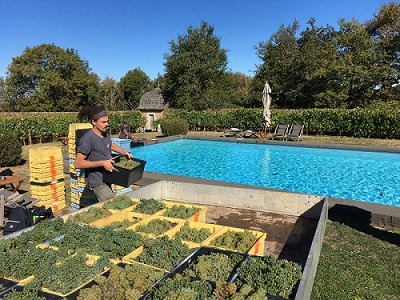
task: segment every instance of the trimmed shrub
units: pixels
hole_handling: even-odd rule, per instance
[[[184,135],[188,133],[189,129],[189,125],[187,121],[185,119],[177,118],[173,118],[169,119],[163,119],[160,123],[163,134],[167,136],[170,136],[182,134]]]
[[[21,162],[22,146],[21,142],[17,136],[11,133],[7,132],[0,132],[0,167],[9,166],[15,166]]]

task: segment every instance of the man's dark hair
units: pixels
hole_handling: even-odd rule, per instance
[[[87,122],[91,122],[93,120],[95,121],[101,116],[97,117],[101,112],[106,111],[104,106],[91,106],[89,107],[84,107],[79,111],[78,116],[78,120],[82,122],[89,121]],[[107,114],[103,114],[102,116],[103,116]]]

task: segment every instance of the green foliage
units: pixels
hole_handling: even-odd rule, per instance
[[[139,68],[134,69],[129,71],[120,80],[119,86],[123,94],[124,101],[126,106],[122,109],[135,109],[138,107],[140,98],[147,92],[151,90],[154,86],[150,78]]]
[[[173,118],[169,119],[164,119],[160,120],[160,123],[161,129],[164,135],[169,136],[177,135],[182,134],[184,135],[188,133],[189,129],[189,125],[187,121],[185,119],[177,118]]]
[[[350,110],[342,109],[308,109],[286,110],[272,110],[272,129],[278,124],[305,124],[305,134],[314,135],[332,135],[375,138],[400,138],[400,110],[397,108],[377,108],[375,109],[354,109]],[[211,112],[194,112],[182,110],[171,111],[163,117],[166,119],[178,117],[188,120],[190,130],[214,130],[220,128],[228,128],[232,127],[252,129],[259,132],[263,128],[262,109],[232,109]]]
[[[187,219],[192,216],[199,211],[200,211],[200,208],[198,207],[189,206],[185,205],[174,205],[170,207],[166,209],[166,210],[163,214],[163,216],[174,218],[185,219]]]
[[[244,230],[243,232],[228,230],[228,231],[212,240],[210,243],[210,245],[226,249],[238,251],[244,253],[250,250],[257,240],[257,237],[247,230]]]
[[[363,24],[354,19],[347,21],[341,18],[337,31],[330,25],[320,27],[316,26],[316,19],[311,18],[305,30],[299,32],[299,26],[297,21],[286,27],[282,25],[266,42],[260,42],[256,48],[257,54],[262,62],[257,68],[252,84],[250,102],[254,106],[259,106],[263,87],[267,79],[271,86],[273,99],[272,105],[276,108],[348,108],[367,107],[376,100],[387,102],[399,98],[399,91],[396,87],[400,79],[399,62],[399,51],[400,5],[392,2],[388,4],[383,4],[375,15],[373,19]]]
[[[65,50],[53,44],[43,44],[32,48],[26,47],[23,54],[13,59],[8,69],[8,75],[6,79],[8,99],[12,99],[9,104],[14,111],[77,111],[82,106],[86,106],[92,104],[98,96],[99,84],[99,79],[97,75],[91,72],[87,61],[82,61],[76,50],[70,49]]]
[[[225,89],[227,84],[226,79],[225,72],[227,65],[227,51],[220,48],[220,39],[214,35],[214,27],[203,21],[199,28],[188,27],[186,35],[179,35],[176,41],[170,41],[170,53],[164,55],[165,61],[164,65],[166,70],[163,89],[166,98],[172,108],[182,108],[190,110],[201,110],[209,108],[221,108],[226,99]]]
[[[150,199],[140,199],[140,203],[138,203],[133,211],[135,212],[152,215],[160,210],[165,208],[165,204],[160,201],[153,198],[148,198]]]
[[[301,268],[298,264],[284,260],[277,260],[271,256],[260,257],[252,256],[237,269],[237,281],[241,284],[246,284],[255,289],[265,289],[268,294],[289,298],[292,293],[296,284],[300,280],[302,273]]]
[[[0,167],[7,166],[15,166],[21,162],[22,145],[18,138],[14,133],[5,131],[0,131]]]
[[[49,113],[45,114],[25,113],[20,114],[2,114],[0,120],[0,132],[7,132],[14,133],[24,144],[29,143],[52,141],[54,138],[68,135],[69,128],[69,124],[78,122],[76,113]],[[109,112],[109,121],[111,134],[117,134],[119,131],[119,126],[125,118],[133,129],[142,127],[145,121],[139,111],[131,111],[129,112]]]

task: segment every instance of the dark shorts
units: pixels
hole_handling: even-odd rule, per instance
[[[92,188],[93,192],[94,192],[99,202],[103,202],[108,200],[114,198],[115,196],[112,190],[107,184],[103,183],[102,185],[95,187]]]

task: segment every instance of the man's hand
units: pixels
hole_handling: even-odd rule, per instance
[[[133,160],[133,157],[131,153],[127,151],[123,151],[125,152],[121,154],[127,157],[127,158],[131,160],[132,158]]]
[[[103,166],[106,171],[111,172],[114,170],[116,170],[114,166],[112,165],[116,162],[114,160],[110,159],[111,160],[107,160],[103,161]]]

